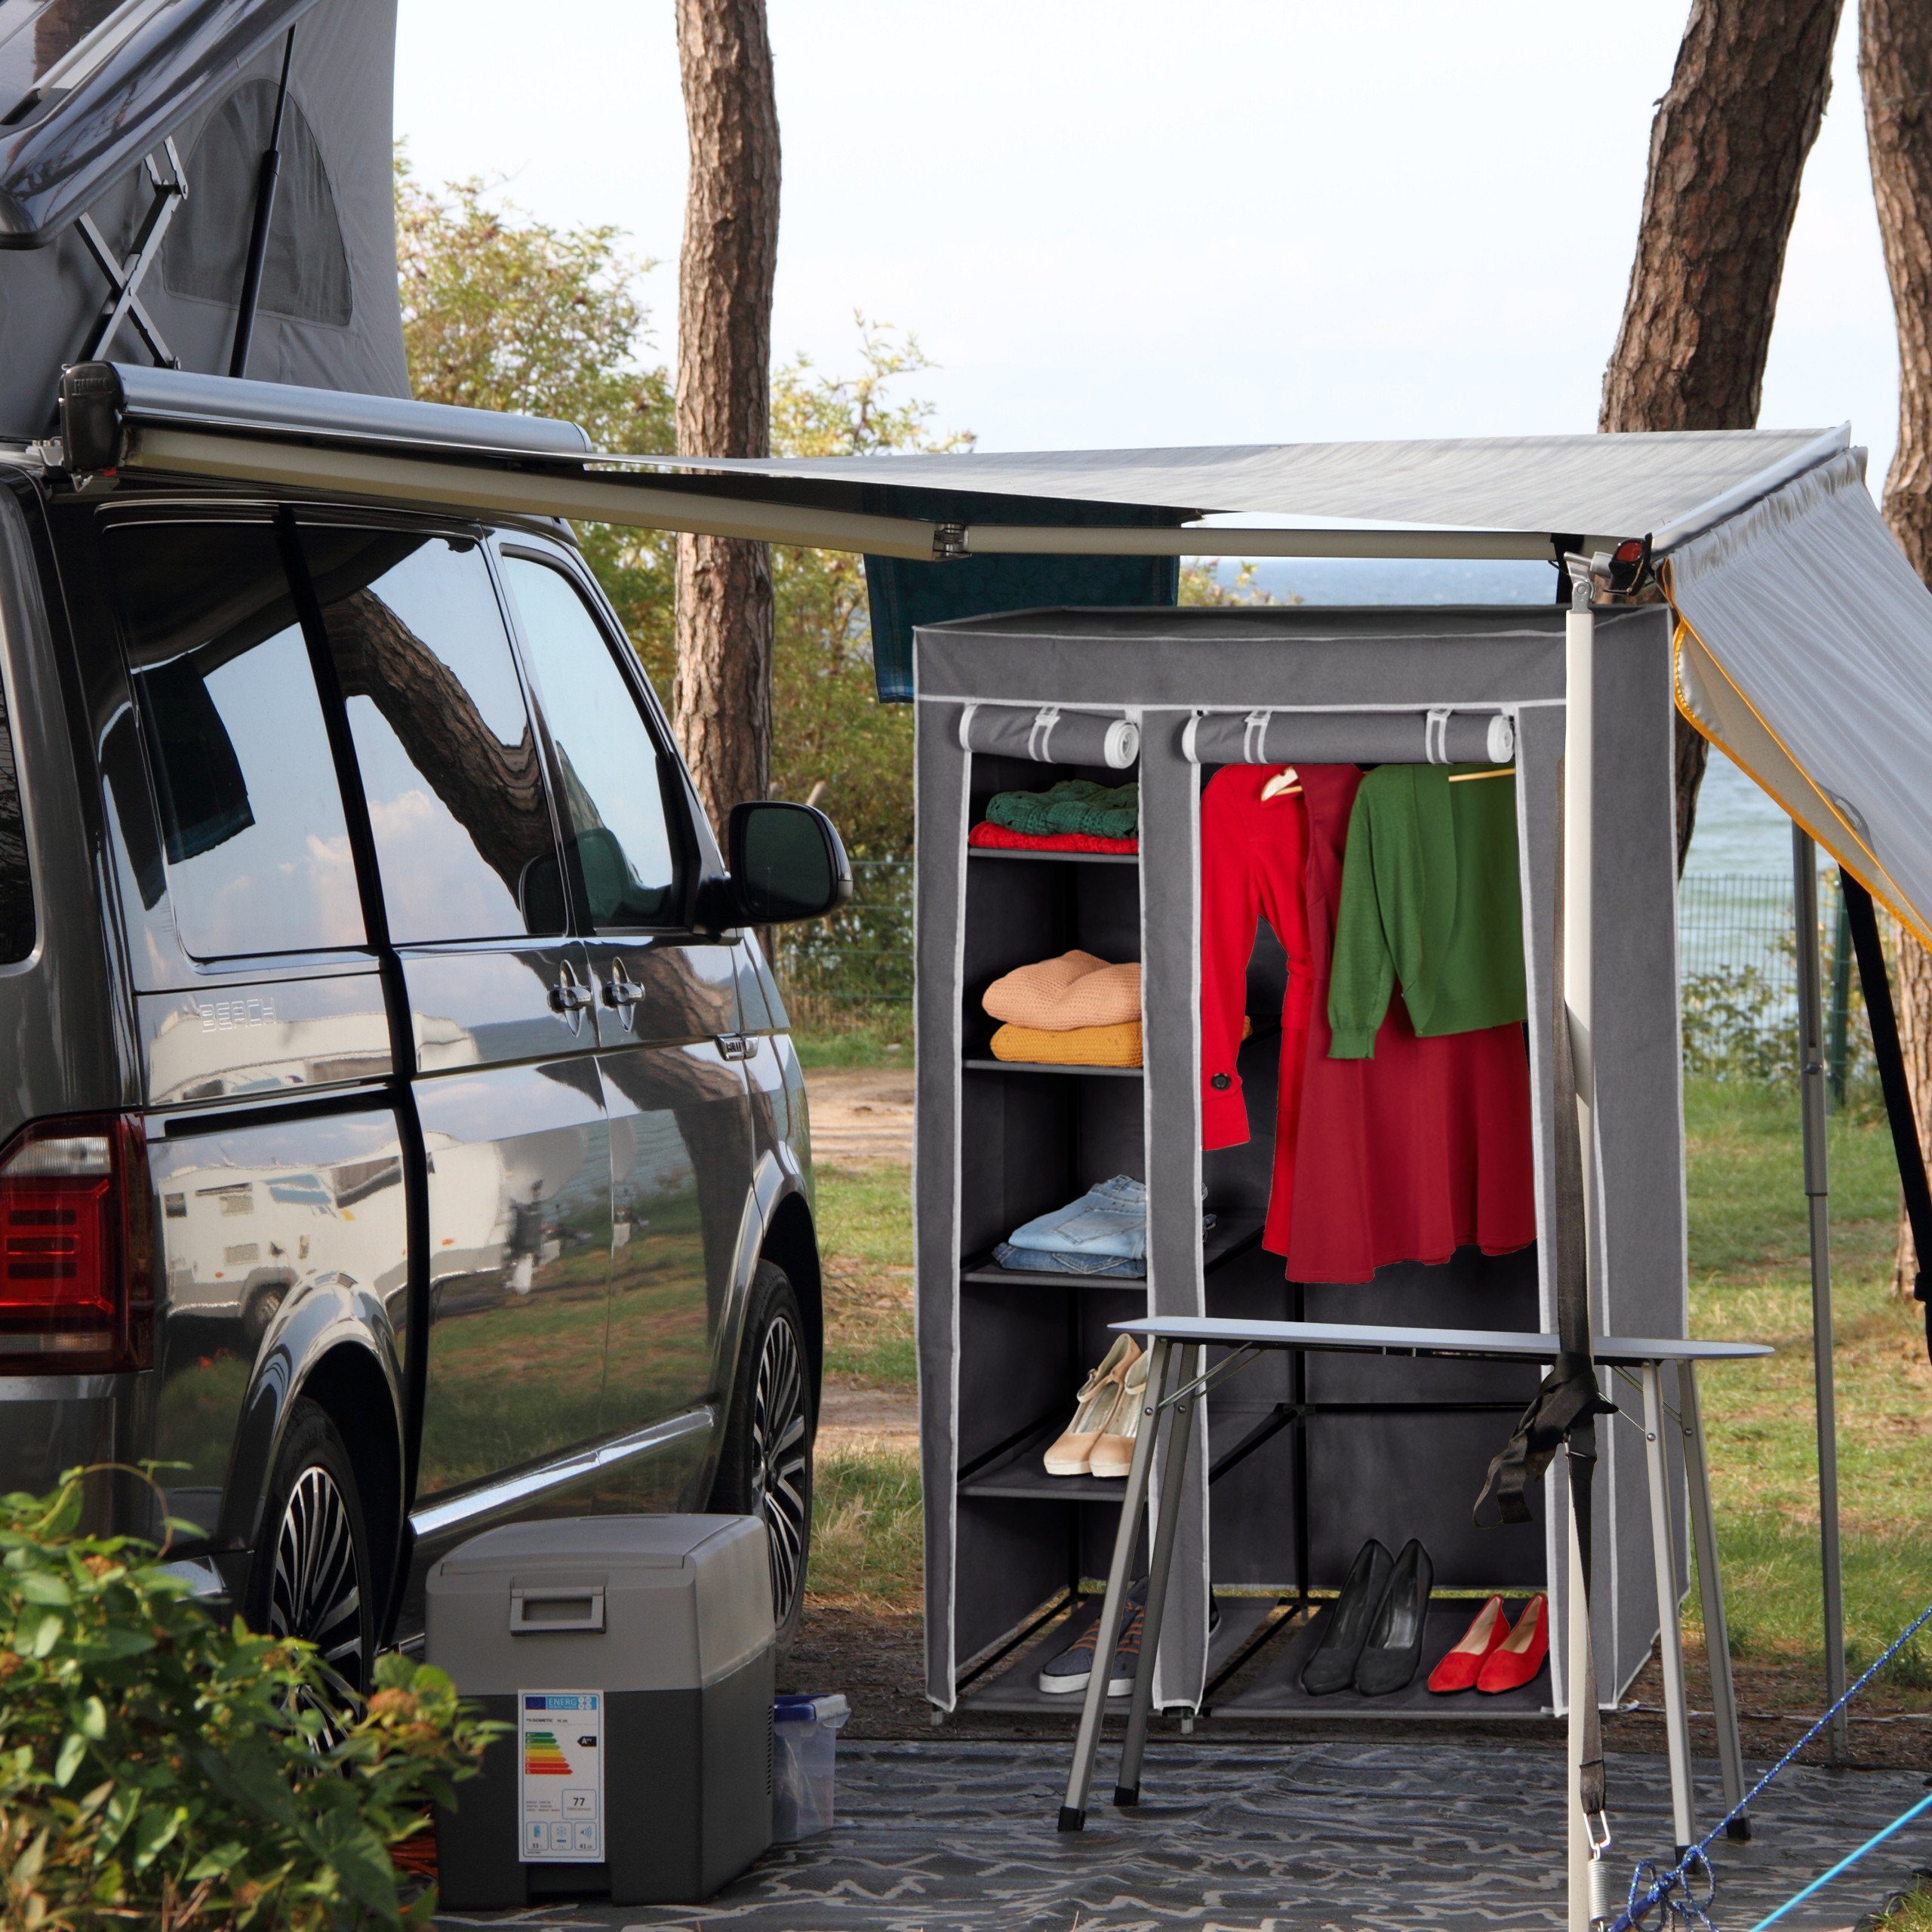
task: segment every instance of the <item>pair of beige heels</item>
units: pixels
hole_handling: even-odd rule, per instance
[[[1077,1398],[1075,1413],[1069,1428],[1044,1452],[1044,1464],[1048,1474],[1060,1476],[1124,1477],[1128,1474],[1140,1423],[1147,1372],[1147,1358],[1131,1337],[1122,1336],[1087,1379]]]

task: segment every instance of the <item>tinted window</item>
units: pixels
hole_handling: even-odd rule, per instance
[[[660,925],[674,920],[677,912],[675,848],[667,820],[663,759],[601,629],[569,580],[554,568],[512,555],[505,559],[506,574],[561,772],[564,812],[580,871],[592,925],[598,930]]]
[[[359,946],[365,939],[343,806],[321,710],[273,531],[264,525],[155,524],[111,529],[105,539],[128,635],[131,678],[154,782],[174,918],[188,951],[201,958]]]
[[[560,933],[564,903],[546,795],[533,728],[486,561],[477,546],[386,531],[313,529],[303,537],[348,709],[375,841],[391,936],[400,943]]]
[[[34,938],[34,914],[21,806],[4,688],[0,686],[0,963],[14,963],[25,958],[32,950]]]

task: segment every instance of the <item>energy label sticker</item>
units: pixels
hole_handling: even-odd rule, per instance
[[[580,1691],[519,1692],[520,1862],[598,1862],[603,1860],[603,1693]]]

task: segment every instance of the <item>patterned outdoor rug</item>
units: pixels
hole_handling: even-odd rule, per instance
[[[1562,1758],[1555,1751],[1444,1743],[1150,1745],[1137,1811],[1097,1804],[1080,1835],[1055,1832],[1066,1752],[1041,1743],[855,1743],[839,1749],[837,1826],[823,1837],[775,1851],[709,1905],[685,1907],[550,1906],[510,1915],[446,1914],[438,1924],[762,1932],[1535,1932],[1563,1925]],[[1752,1844],[1721,1846],[1712,1921],[1721,1932],[1747,1932],[1764,1914],[1924,1794],[1927,1781],[1916,1772],[1832,1772],[1801,1767],[1787,1771],[1763,1801]],[[1849,1926],[1932,1857],[1932,1820],[1911,1826],[1782,1926],[1800,1932]],[[1615,1755],[1610,1763],[1620,1866],[1670,1852],[1666,1770],[1662,1758]],[[1699,1817],[1718,1816],[1715,1766],[1700,1766]],[[1096,1794],[1111,1798],[1112,1750],[1103,1751]]]

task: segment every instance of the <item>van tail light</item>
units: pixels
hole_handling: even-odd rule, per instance
[[[152,1361],[153,1306],[151,1192],[145,1141],[137,1119],[107,1115],[50,1121],[29,1125],[0,1150],[0,1371],[14,1372],[105,1372],[146,1368]]]

